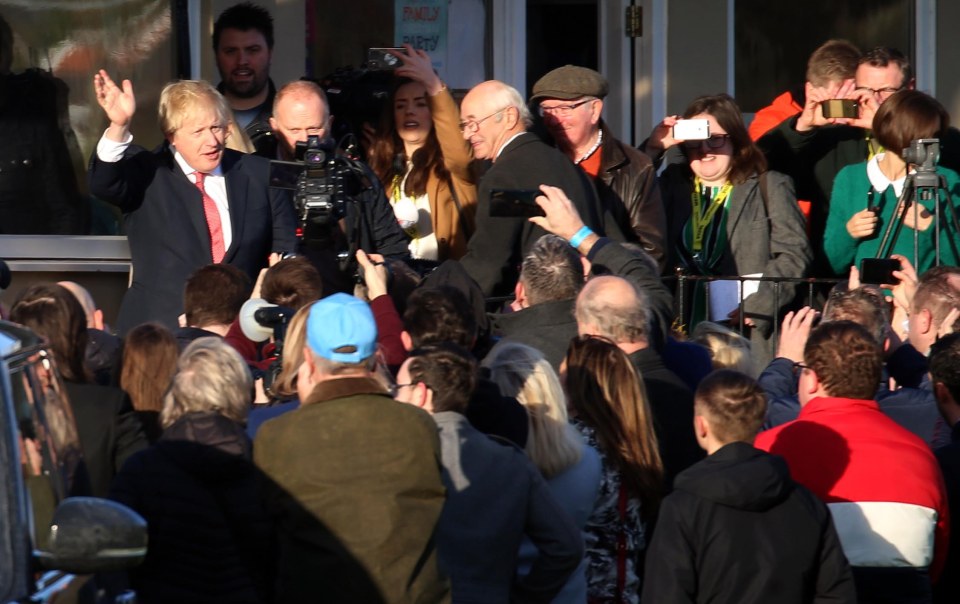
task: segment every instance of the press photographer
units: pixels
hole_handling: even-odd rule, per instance
[[[301,236],[301,252],[315,265],[323,278],[325,293],[352,290],[356,275],[354,253],[358,248],[390,258],[405,258],[408,253],[408,239],[398,224],[380,183],[366,164],[340,150],[329,135],[333,119],[323,90],[314,81],[298,80],[282,86],[277,93],[270,122],[273,131],[272,144],[259,145],[257,153],[275,160],[288,162],[301,161],[297,156],[297,143],[306,151],[294,184],[298,217]]]

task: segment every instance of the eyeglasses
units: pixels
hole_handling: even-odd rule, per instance
[[[390,385],[387,389],[390,396],[395,398],[399,392],[402,388],[416,385],[416,383],[408,383],[404,384],[394,384]]]
[[[468,119],[459,123],[459,128],[462,133],[472,134],[478,131],[480,124],[492,117],[497,115],[510,108],[509,105],[508,107],[504,107],[489,115],[478,120]]]
[[[572,111],[581,106],[598,99],[588,98],[571,104],[549,107],[539,106],[538,109],[540,116],[550,115],[564,117],[568,116]]]
[[[803,369],[810,369],[810,367],[801,362],[793,362],[792,365],[792,371],[795,376],[801,373]]]
[[[706,139],[690,140],[684,140],[683,144],[685,148],[693,150],[701,148],[701,145],[705,143],[708,148],[714,150],[722,148],[730,137],[730,134],[715,134]]]
[[[854,90],[861,92],[870,92],[882,99],[885,100],[894,94],[904,89],[902,85],[901,87],[887,87],[879,89],[874,89],[867,87],[858,87]]]

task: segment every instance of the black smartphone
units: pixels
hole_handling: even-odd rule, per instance
[[[544,216],[545,214],[541,207],[536,203],[535,199],[544,194],[539,190],[492,189],[490,203],[490,217],[521,217]]]
[[[899,260],[887,258],[865,258],[861,260],[860,269],[860,279],[861,283],[873,284],[880,285],[887,284],[894,285],[900,281],[893,276],[892,272],[902,269]]]
[[[821,102],[822,113],[824,118],[855,118],[859,117],[858,103],[851,99],[830,99]]]
[[[405,52],[405,48],[395,47],[379,47],[375,48],[369,48],[367,52],[367,60],[366,65],[368,69],[379,71],[393,70],[401,65],[403,61],[390,52]]]

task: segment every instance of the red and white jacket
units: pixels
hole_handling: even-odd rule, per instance
[[[882,413],[875,401],[843,398],[821,397],[812,400],[802,408],[797,420],[761,433],[756,438],[755,447],[785,457],[794,481],[806,486],[829,506],[846,556],[853,567],[906,568],[927,569],[935,582],[945,562],[949,524],[947,500],[943,478],[936,460],[928,445]]]

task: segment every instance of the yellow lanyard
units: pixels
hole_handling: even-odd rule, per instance
[[[692,210],[693,251],[698,252],[702,250],[705,231],[711,223],[718,209],[722,207],[732,191],[732,186],[729,182],[723,185],[711,201],[709,206],[704,210],[701,194],[701,182],[698,176],[694,182],[694,189],[691,196]]]
[[[402,189],[403,180],[399,174],[398,174],[393,177],[392,182],[392,195],[391,204],[395,204],[401,200],[402,196]]]
[[[872,160],[874,156],[884,151],[884,147],[877,142],[870,131],[867,131],[865,135],[868,149],[867,161]]]

